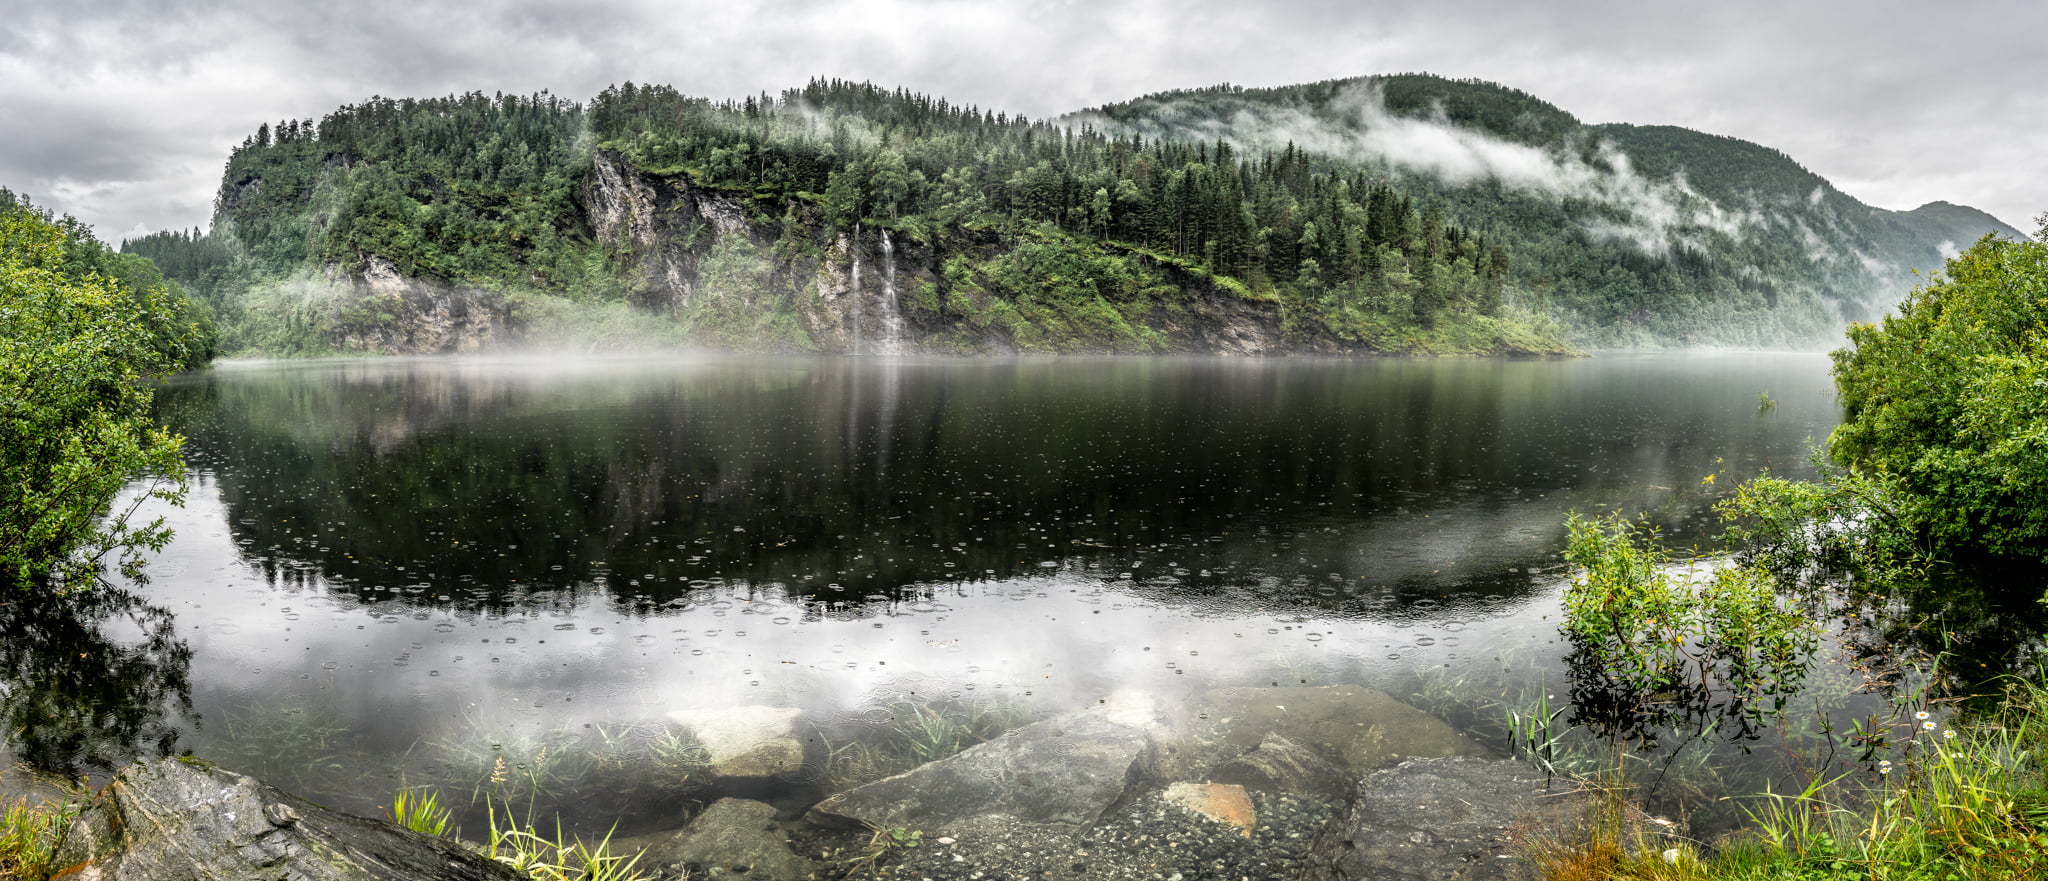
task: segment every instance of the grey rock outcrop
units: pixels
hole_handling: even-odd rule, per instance
[[[905,827],[939,833],[959,822],[986,815],[1001,815],[1021,822],[1079,827],[1091,824],[1131,796],[1134,787],[1149,777],[1154,746],[1143,729],[1114,720],[1102,712],[1077,712],[1027,725],[943,760],[833,796],[811,809],[812,820],[832,826]]]
[[[517,341],[521,329],[505,296],[493,291],[455,288],[407,277],[392,262],[376,256],[368,256],[360,273],[350,278],[336,265],[327,266],[328,281],[345,286],[334,306],[335,344],[346,350],[392,354],[436,354],[471,353]]]
[[[1276,734],[1268,734],[1256,748],[1219,766],[1211,776],[1215,782],[1236,784],[1251,790],[1274,792],[1288,792],[1331,798],[1347,794],[1352,787],[1353,779],[1320,753],[1289,738]]]
[[[86,881],[362,881],[402,878],[423,881],[519,881],[523,875],[448,840],[414,833],[387,822],[336,813],[245,776],[193,762],[167,759],[132,766],[118,774],[74,833],[93,842],[66,842],[89,861],[72,877]]]

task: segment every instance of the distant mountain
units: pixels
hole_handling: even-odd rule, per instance
[[[1504,244],[1527,291],[1570,323],[1575,339],[1589,345],[1747,344],[1788,345],[1835,340],[1844,322],[1870,320],[1888,310],[1917,282],[1912,270],[1939,270],[1945,257],[1988,233],[2024,239],[2020,231],[1984,212],[1939,201],[1905,213],[1866,206],[1774,148],[1672,126],[1585,125],[1564,110],[1517,89],[1486,82],[1407,74],[1347,79],[1268,89],[1220,87],[1164,93],[1068,115],[1067,122],[1097,126],[1114,136],[1225,141],[1252,150],[1290,143],[1338,167],[1366,169],[1445,207],[1445,215]]]
[[[229,156],[210,233],[166,233],[127,243],[216,306],[227,351],[281,354],[356,350],[414,352],[520,345],[603,347],[693,345],[745,350],[871,352],[1556,353],[1578,346],[1822,346],[1898,301],[1921,270],[1985,233],[2020,234],[1982,212],[1941,202],[1899,213],[1864,206],[1773,149],[1672,127],[1590,126],[1529,94],[1487,83],[1405,74],[1256,90],[1225,86],[1160,94],[1042,122],[869,84],[819,80],[779,95],[716,103],[663,86],[619,85],[582,104],[548,95],[379,99],[261,128]]]

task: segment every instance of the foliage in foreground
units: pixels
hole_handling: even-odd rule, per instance
[[[2034,621],[2001,661],[2035,660],[2026,673],[1997,680],[1991,698],[1971,700],[1946,729],[1924,703],[1904,731],[1859,728],[1849,741],[1860,748],[1860,766],[1845,773],[1823,760],[1796,794],[1765,791],[1752,801],[1753,834],[1705,855],[1635,846],[1616,825],[1589,840],[1539,848],[1533,857],[1547,879],[2004,879],[2048,876],[2048,670],[2037,663],[2044,643],[2035,608],[2048,555],[2048,379],[2048,244],[1986,239],[1958,257],[1882,325],[1852,328],[1852,347],[1836,353],[1836,378],[1847,412],[1830,441],[1830,466],[1819,481],[1754,480],[1722,505],[1732,558],[1724,570],[1752,580],[1771,596],[1818,592],[1810,607],[1831,612],[1851,631],[1864,610],[1904,611],[1943,621],[1958,608],[1975,610],[1957,617]],[[1596,682],[1618,670],[1649,687],[1624,695],[1652,712],[1682,690],[1683,651],[1652,649],[1660,622],[1678,616],[1712,618],[1711,596],[1673,596],[1657,588],[1670,576],[1619,527],[1595,528],[1573,521],[1573,560],[1587,570],[1568,596],[1566,632],[1576,647],[1574,678]],[[1953,648],[1978,635],[1934,625],[1941,646],[1912,645],[1913,625],[1881,638],[1880,653]],[[1952,675],[1932,682],[1960,702],[1985,683]]]
[[[2008,680],[2005,709],[1981,718],[1957,720],[1946,728],[1921,710],[1908,740],[1897,746],[1898,761],[1883,760],[1869,770],[1813,780],[1797,793],[1763,793],[1747,801],[1754,830],[1713,849],[1646,847],[1618,823],[1599,824],[1585,839],[1544,843],[1529,854],[1546,879],[1639,879],[1645,881],[1782,881],[1964,879],[2016,879],[2048,876],[2048,776],[2041,759],[2048,746],[2048,687],[2039,670],[2029,678]]]
[[[1675,565],[1654,532],[1615,517],[1587,520],[1574,516],[1567,522],[1571,541],[1565,557],[1583,572],[1564,591],[1565,633],[1572,647],[1574,721],[1608,735],[1651,746],[1659,730],[1704,731],[1733,727],[1736,738],[1751,739],[1801,686],[1816,640],[1816,627],[1804,611],[1780,599],[1763,572],[1742,566]]]
[[[1897,483],[1897,508],[1884,513],[1926,541],[1934,555],[1952,559],[1986,554],[2048,562],[2048,392],[2048,243],[1987,238],[1955,258],[1880,324],[1851,326],[1851,346],[1835,353],[1835,373],[1846,416],[1830,439],[1830,453],[1839,464]]]
[[[56,852],[73,814],[70,805],[30,805],[27,800],[19,800],[6,806],[0,817],[0,881],[43,881],[59,868],[54,863]]]
[[[135,527],[127,516],[146,497],[180,502],[185,488],[180,440],[149,419],[150,392],[140,381],[184,366],[204,332],[196,323],[181,323],[182,298],[162,285],[134,290],[90,267],[80,275],[74,231],[0,189],[0,581],[11,587],[45,588],[78,584],[101,570],[110,556],[128,571],[140,567],[140,551],[159,549],[169,536],[161,521]],[[123,510],[106,516],[120,491],[138,475],[156,479]]]

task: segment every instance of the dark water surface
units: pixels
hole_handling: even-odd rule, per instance
[[[1553,668],[1565,512],[1648,512],[1680,545],[1705,534],[1715,494],[1760,470],[1804,475],[1809,449],[1838,419],[1822,355],[1611,355],[1572,361],[906,360],[711,358],[661,361],[413,360],[231,364],[171,383],[158,397],[198,476],[186,508],[165,512],[179,533],[137,590],[189,649],[189,710],[170,705],[152,737],[265,774],[302,766],[302,784],[375,805],[399,785],[474,781],[474,757],[647,732],[695,712],[754,703],[804,707],[822,719],[857,717],[914,694],[997,701],[1043,713],[1138,688],[1170,699],[1193,688],[1287,680],[1376,683],[1426,670]]]

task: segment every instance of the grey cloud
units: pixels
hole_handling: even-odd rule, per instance
[[[1680,125],[1776,146],[1864,201],[1903,209],[1937,198],[1979,206],[2020,225],[2048,205],[2048,177],[2028,148],[2048,140],[2048,101],[2032,86],[2045,78],[2048,7],[2000,2],[1940,10],[1899,0],[1851,5],[1733,2],[1664,9],[1616,0],[1536,4],[1520,0],[1241,3],[1220,1],[976,2],[969,0],[772,0],[759,4],[614,0],[594,4],[266,0],[75,0],[0,15],[0,186],[95,194],[49,201],[108,231],[201,224],[226,150],[262,120],[310,116],[368,97],[546,89],[576,99],[628,78],[722,98],[782,89],[819,74],[897,85],[1038,118],[1160,90],[1226,82],[1265,85],[1414,70],[1499,81],[1547,99],[1586,120]]]

